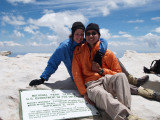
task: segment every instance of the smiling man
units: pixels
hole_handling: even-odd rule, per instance
[[[113,120],[143,120],[139,118],[135,116],[134,116],[130,110],[131,104],[131,98],[130,87],[126,76],[122,71],[119,64],[117,59],[113,52],[108,49],[106,51],[102,59],[102,67],[97,63],[93,62],[94,56],[99,49],[100,41],[100,36],[99,27],[98,25],[94,23],[90,23],[87,27],[85,31],[86,41],[86,43],[82,45],[77,47],[74,52],[72,63],[72,71],[74,80],[79,92],[83,97],[84,95],[84,99],[90,103],[95,104],[98,108],[102,109],[107,113],[108,113]]]

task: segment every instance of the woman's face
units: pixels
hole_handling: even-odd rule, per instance
[[[73,39],[76,43],[81,43],[83,41],[84,37],[84,31],[82,29],[78,29],[74,32]]]

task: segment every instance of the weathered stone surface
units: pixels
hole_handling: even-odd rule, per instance
[[[2,51],[1,53],[0,51],[0,55],[5,56],[7,56],[11,54],[11,51]]]

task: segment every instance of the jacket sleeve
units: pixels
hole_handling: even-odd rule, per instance
[[[76,49],[75,49],[72,61],[72,72],[74,81],[80,94],[83,95],[86,93],[86,89],[84,80],[82,74],[81,61],[80,63],[79,55],[75,54],[76,53]]]
[[[55,72],[63,59],[64,53],[64,48],[61,44],[55,51],[50,58],[46,67],[44,71],[40,77],[41,78],[46,79],[44,80],[48,80],[50,76],[54,73],[55,73]]]
[[[117,59],[113,52],[109,50],[107,50],[106,54],[105,54],[103,59],[101,60],[103,61],[102,64],[103,62],[102,67],[104,71],[103,75],[109,74],[113,75],[117,73],[122,72],[121,68]]]
[[[99,51],[103,53],[103,55],[106,51],[108,46],[108,44],[107,40],[106,40],[102,38],[100,38],[101,43],[100,41],[100,47]]]

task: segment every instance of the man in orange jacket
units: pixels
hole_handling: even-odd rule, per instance
[[[99,38],[100,38],[99,26],[96,24],[92,23],[87,26],[87,27],[85,31],[86,39],[86,43],[79,46],[75,49],[72,62],[72,70],[73,78],[80,94],[85,97],[83,98],[90,103],[94,102],[97,107],[104,110],[107,114],[108,113],[113,120],[143,120],[139,118],[135,116],[134,116],[130,110],[131,104],[131,98],[130,87],[126,76],[122,71],[119,64],[117,59],[113,53],[113,52],[108,49],[105,53],[102,59],[102,67],[97,63],[93,61],[94,56],[99,49],[100,42]]]

